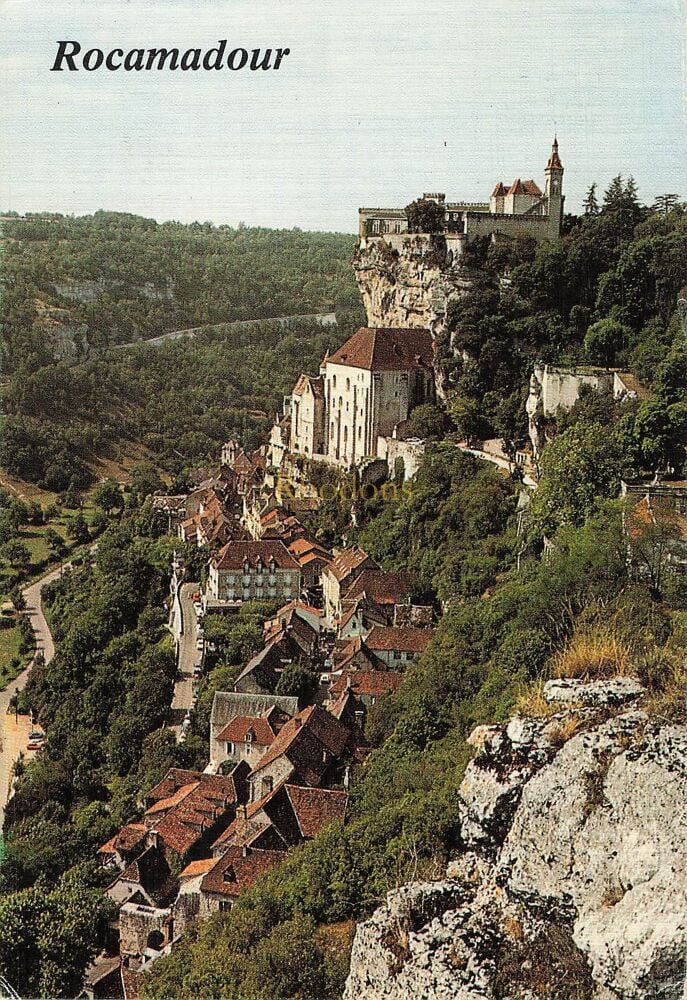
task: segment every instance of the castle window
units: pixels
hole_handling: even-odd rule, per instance
[[[358,438],[360,441],[362,434],[362,427],[360,424],[358,427]]]
[[[335,388],[336,388],[336,375],[332,375],[332,387]]]
[[[349,391],[350,391],[350,378],[346,378],[346,390]]]

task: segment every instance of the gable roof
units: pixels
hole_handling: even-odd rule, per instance
[[[410,573],[403,571],[388,572],[378,569],[365,569],[351,584],[344,595],[344,600],[354,600],[364,593],[376,603],[388,604],[398,604],[408,597],[414,584],[414,577]]]
[[[341,550],[334,558],[326,569],[326,571],[332,574],[340,583],[347,578],[356,570],[363,566],[365,562],[369,561],[375,568],[376,564],[366,552],[358,547],[354,545]]]
[[[330,695],[339,695],[349,690],[356,695],[365,695],[378,697],[397,691],[402,682],[403,674],[395,671],[375,670],[344,670],[330,688]]]
[[[372,650],[410,652],[416,653],[423,652],[433,637],[433,629],[375,626],[365,640],[366,645]]]
[[[153,803],[146,811],[144,818],[147,828],[157,832],[165,844],[180,854],[186,853],[237,801],[236,787],[231,776],[213,775],[197,772],[184,772],[179,769],[171,769],[165,777],[148,796],[148,801],[153,798]],[[158,791],[164,786],[166,790],[180,774],[193,775],[193,780],[185,781],[167,795],[159,795]]]
[[[308,784],[317,784],[331,762],[331,758],[340,758],[351,741],[351,732],[329,712],[317,705],[311,705],[285,724],[267,751],[256,765],[248,780],[268,766],[278,758],[284,756],[292,765],[296,773]]]
[[[270,746],[276,735],[268,719],[264,716],[255,717],[237,716],[217,735],[216,739],[236,743],[245,743],[249,732],[253,732],[253,742],[261,746]]]
[[[348,799],[348,793],[344,791],[318,788],[312,788],[287,784],[285,787],[303,837],[307,839],[314,838],[322,827],[336,820],[343,821]]]
[[[267,567],[272,559],[278,569],[298,570],[298,564],[283,543],[277,540],[264,540],[262,541],[230,541],[212,557],[211,564],[218,570],[228,570],[241,571],[246,562],[252,567],[256,567],[259,563]]]
[[[506,193],[510,195],[513,194],[525,194],[536,197],[541,197],[542,193],[536,182],[532,179],[523,181],[518,177],[511,185]]]
[[[286,851],[259,850],[232,846],[216,860],[213,866],[203,878],[200,887],[202,892],[235,897],[252,886],[259,876],[282,862],[286,857]]]
[[[333,354],[325,360],[325,364],[339,364],[373,371],[427,369],[433,366],[433,341],[430,331],[424,328],[379,328],[361,327]]]
[[[498,182],[495,186],[492,192],[491,197],[501,197],[506,196],[507,190],[502,182]]]
[[[293,395],[303,395],[309,388],[315,397],[320,398],[324,398],[324,379],[320,376],[315,377],[305,374],[301,374],[296,383],[293,390]]]

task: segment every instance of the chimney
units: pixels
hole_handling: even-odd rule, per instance
[[[245,859],[248,855],[248,849],[247,845],[244,844],[242,847],[242,855]]]

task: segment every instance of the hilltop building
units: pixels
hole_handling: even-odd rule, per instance
[[[482,236],[530,236],[538,241],[559,239],[564,209],[563,180],[564,168],[560,159],[557,139],[555,139],[544,173],[545,177],[543,192],[533,179],[525,180],[517,178],[509,186],[500,181],[495,186],[488,201],[478,203],[464,202],[447,202],[444,193],[425,193],[422,198],[435,202],[443,208],[445,232],[452,235],[452,249],[459,252],[464,244]],[[408,233],[408,221],[405,209],[360,208],[359,213],[359,234],[361,238],[400,236]]]

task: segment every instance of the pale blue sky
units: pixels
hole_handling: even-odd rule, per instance
[[[157,218],[356,231],[358,206],[402,206],[423,191],[444,190],[450,198],[484,199],[496,180],[534,176],[540,183],[554,130],[558,131],[569,209],[577,210],[587,185],[596,179],[602,189],[616,172],[634,172],[644,201],[669,190],[687,197],[685,10],[678,0],[198,0],[0,0],[1,82],[0,207],[24,211],[90,212],[100,208],[130,211]],[[50,73],[58,38],[74,38],[88,47],[211,46],[223,37],[231,47],[289,47],[292,52],[278,72],[106,72]]]

